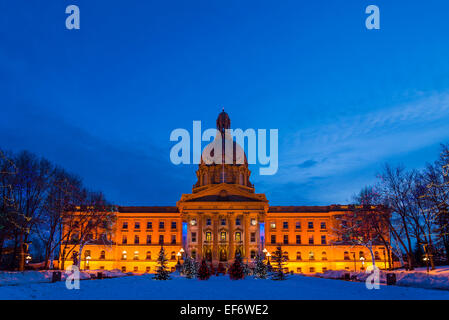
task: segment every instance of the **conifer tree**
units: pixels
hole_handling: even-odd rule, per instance
[[[187,279],[188,278],[191,279],[196,277],[197,275],[198,270],[198,266],[195,260],[194,261],[191,257],[187,256],[185,259],[183,266],[183,273]]]
[[[255,278],[264,279],[268,278],[267,277],[267,266],[264,262],[264,256],[260,253],[259,252],[256,256],[255,263],[254,274]]]
[[[168,268],[168,259],[167,259],[165,254],[165,250],[163,246],[161,246],[161,247],[157,261],[158,265],[156,273],[154,277],[154,279],[159,280],[169,280],[170,278]]]
[[[242,264],[242,260],[240,256],[239,256],[237,257],[236,257],[234,262],[231,266],[229,270],[230,279],[233,280],[239,280],[244,278],[244,269]]]
[[[197,278],[200,280],[207,280],[209,279],[211,274],[210,271],[210,270],[206,263],[204,259],[203,259],[201,263],[201,265],[199,269],[198,268],[198,273]]]
[[[285,264],[288,259],[286,253],[282,251],[282,247],[278,246],[275,252],[273,252],[272,256],[273,268],[273,272],[271,278],[273,280],[285,280],[286,278],[286,273],[284,272],[284,268]]]

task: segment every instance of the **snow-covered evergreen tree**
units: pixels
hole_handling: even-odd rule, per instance
[[[197,275],[198,270],[198,266],[197,262],[190,257],[188,256],[186,256],[183,266],[183,275],[187,278],[191,279],[196,277]]]
[[[260,253],[259,252],[256,256],[255,261],[254,274],[255,278],[264,279],[268,278],[267,277],[267,266],[264,262],[264,256]]]
[[[163,246],[161,246],[161,247],[157,261],[158,265],[156,273],[154,277],[154,279],[159,280],[166,280],[170,279],[168,268],[168,259],[167,259],[165,254],[165,250]]]
[[[272,257],[273,272],[271,276],[272,281],[273,280],[285,280],[286,278],[286,273],[284,272],[284,268],[285,264],[288,259],[288,258],[285,252],[283,251],[281,246],[278,246],[275,252],[273,252]]]

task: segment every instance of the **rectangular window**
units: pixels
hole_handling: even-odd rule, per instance
[[[140,230],[140,222],[135,222],[134,229]]]
[[[299,221],[297,221],[295,225],[295,227],[297,230],[301,229],[301,222]]]
[[[256,242],[256,233],[254,232],[253,231],[250,235],[250,240],[252,243]]]
[[[152,236],[151,235],[147,235],[147,236],[146,240],[147,238],[146,242],[147,244],[151,244],[152,240]]]
[[[314,244],[314,239],[313,235],[310,235],[309,238],[309,244],[312,245]]]
[[[327,236],[323,235],[321,237],[321,244],[324,245],[326,244],[326,237]]]
[[[206,220],[206,225],[209,226],[211,225],[211,220],[212,219],[208,218]]]
[[[138,235],[137,235],[135,235],[134,240],[134,244],[139,244],[139,240],[140,242],[139,237]]]
[[[165,225],[164,221],[160,221],[159,224],[159,229],[161,230],[165,229]]]
[[[235,222],[236,226],[240,226],[241,225],[241,221],[238,217]]]
[[[326,222],[321,222],[320,227],[323,231],[324,230],[326,229]]]
[[[276,244],[276,235],[271,235],[271,244]]]
[[[128,236],[124,235],[122,237],[122,244],[127,244],[127,237]]]
[[[283,242],[284,244],[288,244],[289,243],[288,239],[288,235],[284,235],[283,238]]]
[[[314,267],[310,267],[309,271],[310,269],[310,273],[315,273],[315,268]]]
[[[221,219],[221,225],[224,226],[226,225],[226,219]]]
[[[171,242],[171,244],[176,244],[176,235],[172,235]]]
[[[196,242],[197,241],[196,238],[196,232],[192,232],[191,235],[191,240],[192,242]]]
[[[273,221],[271,222],[270,223],[270,227],[273,229],[277,228],[276,227],[276,223]]]
[[[152,223],[153,222],[149,221],[147,223],[147,229],[152,229]]]
[[[308,229],[314,229],[314,223],[311,221],[309,221],[308,224]]]
[[[176,221],[172,221],[171,224],[171,229],[176,229],[177,228],[177,224]]]
[[[288,229],[288,223],[289,222],[285,221],[283,223],[283,229]]]
[[[122,226],[122,230],[123,229],[127,230],[128,228],[128,222],[123,222]]]
[[[301,236],[300,235],[296,235],[296,244],[299,244],[300,246],[301,242]]]
[[[164,235],[159,235],[159,244],[164,244]]]

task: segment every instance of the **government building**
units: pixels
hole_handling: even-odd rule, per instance
[[[221,134],[224,139],[222,156],[226,156],[224,151],[226,142],[233,144],[232,161],[216,163],[212,160],[214,155],[214,141],[204,149],[197,173],[197,181],[194,185],[191,193],[183,194],[175,206],[116,207],[114,232],[111,241],[112,245],[89,244],[84,247],[82,255],[81,269],[104,270],[118,269],[125,272],[152,273],[156,271],[158,254],[163,245],[169,261],[169,268],[173,270],[186,254],[197,260],[204,259],[211,262],[215,267],[220,263],[228,267],[239,254],[250,266],[258,252],[264,252],[268,264],[272,253],[279,244],[289,257],[285,267],[289,272],[300,273],[312,273],[330,270],[365,270],[371,263],[371,255],[366,247],[337,244],[338,237],[335,232],[339,227],[339,217],[350,212],[355,207],[346,205],[312,206],[270,206],[265,194],[256,192],[250,180],[251,173],[245,155],[243,161],[239,161],[236,150],[241,147],[224,135],[230,127],[230,118],[223,110],[217,120],[217,135]],[[388,256],[384,246],[375,246],[373,251],[376,258],[376,265],[382,269],[388,267]],[[65,266],[70,265],[71,261],[66,261]]]

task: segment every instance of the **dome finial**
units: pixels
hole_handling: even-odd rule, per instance
[[[218,130],[223,133],[226,129],[230,129],[230,127],[231,123],[230,118],[226,112],[225,113],[224,108],[223,106],[222,111],[219,115],[216,122]]]

